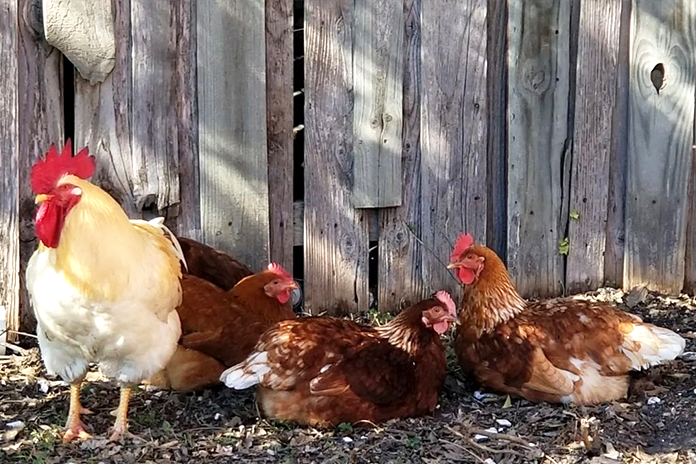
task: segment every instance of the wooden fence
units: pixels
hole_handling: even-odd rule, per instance
[[[32,15],[36,0],[0,0],[0,298],[11,326],[26,303],[21,290],[23,267],[36,245],[28,168],[50,144],[74,136],[76,148],[88,144],[100,163],[96,181],[114,195],[132,217],[160,214],[182,235],[193,237],[229,252],[258,269],[271,258],[292,269],[304,285],[306,310],[364,311],[373,292],[381,309],[393,310],[435,289],[457,289],[444,264],[459,233],[466,230],[504,256],[519,288],[526,296],[546,296],[592,289],[607,283],[628,288],[638,285],[669,293],[695,289],[696,247],[693,145],[694,134],[696,5],[692,0],[283,0],[190,1],[114,0],[117,63],[104,82],[93,85],[73,73],[72,66],[42,39],[40,23]]]

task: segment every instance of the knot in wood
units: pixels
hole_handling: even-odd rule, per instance
[[[523,76],[523,84],[525,88],[533,92],[540,94],[546,91],[550,88],[551,84],[550,74],[547,68],[544,64],[538,62],[538,60],[530,60],[524,64],[522,76]]]
[[[30,0],[24,4],[24,6],[22,14],[24,22],[33,36],[38,39],[45,39],[43,20],[42,0]]]
[[[650,78],[653,85],[656,91],[659,96],[660,91],[665,88],[666,83],[666,79],[665,68],[663,63],[657,63],[650,73]]]

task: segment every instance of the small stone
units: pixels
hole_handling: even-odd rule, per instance
[[[501,426],[504,427],[511,427],[512,425],[512,424],[509,420],[505,419],[496,419],[496,423]]]
[[[646,301],[648,295],[648,291],[646,287],[634,287],[628,294],[624,299],[625,303],[629,308],[633,308],[638,305]]]
[[[352,443],[353,441],[353,439],[349,437],[343,437],[343,439],[342,439],[344,443]]]
[[[647,404],[650,405],[659,404],[661,401],[662,400],[658,397],[649,397],[647,400]]]

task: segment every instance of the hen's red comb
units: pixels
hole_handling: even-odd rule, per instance
[[[278,276],[284,279],[289,279],[291,281],[292,277],[280,264],[272,262],[268,266],[268,270],[272,272]]]
[[[456,307],[454,302],[449,293],[445,291],[438,291],[435,295],[437,300],[444,304],[451,316],[456,317]]]
[[[95,172],[96,166],[94,157],[89,155],[88,147],[85,147],[72,157],[72,150],[71,141],[69,138],[66,142],[61,154],[58,153],[55,144],[52,144],[44,159],[39,158],[32,168],[30,177],[32,190],[37,194],[42,194],[49,193],[56,185],[59,179],[64,175],[69,174],[74,175],[82,179],[86,179],[92,176]]]
[[[450,258],[451,261],[455,260],[460,257],[462,253],[472,246],[473,246],[474,242],[473,236],[470,234],[461,234],[455,243],[453,251]]]

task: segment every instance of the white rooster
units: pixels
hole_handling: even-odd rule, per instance
[[[48,371],[70,383],[70,407],[63,442],[90,437],[79,415],[87,412],[80,404],[80,386],[90,363],[97,363],[103,374],[119,383],[121,394],[111,440],[118,440],[127,429],[127,414],[131,386],[161,370],[173,355],[181,332],[179,318],[175,309],[182,299],[180,283],[182,254],[176,240],[161,221],[130,221],[118,203],[104,191],[86,180],[95,172],[95,161],[85,148],[73,157],[69,139],[61,154],[52,145],[44,160],[38,160],[31,171],[31,183],[39,207],[35,219],[36,233],[41,242],[28,263],[26,281],[38,325],[37,330],[42,357]]]

